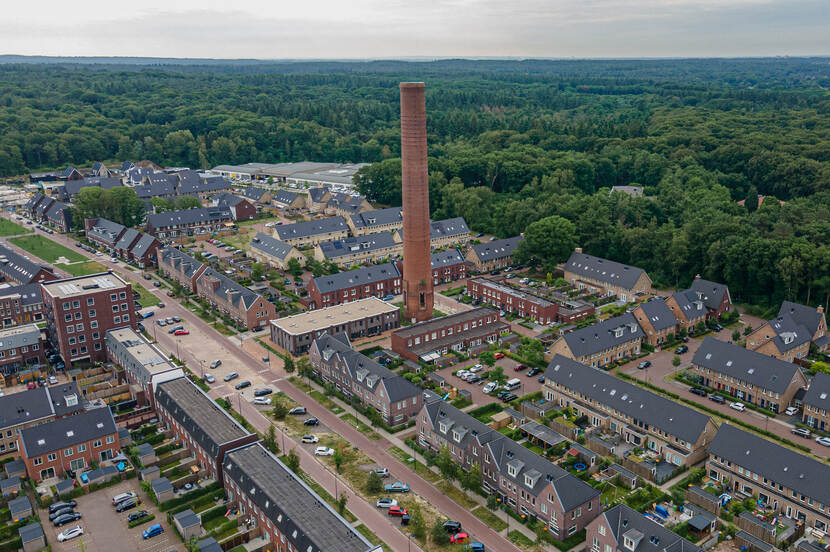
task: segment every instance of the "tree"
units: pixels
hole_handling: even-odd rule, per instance
[[[453,459],[448,447],[444,446],[439,452],[436,461],[436,465],[444,478],[451,481],[456,479],[457,475],[457,465]]]
[[[276,401],[271,411],[271,416],[277,420],[281,420],[285,418],[288,412],[287,407],[280,401]]]
[[[698,323],[695,327],[696,334],[701,334],[705,332],[707,328],[705,324],[702,320],[701,322],[698,322]]]
[[[754,185],[750,185],[746,195],[745,200],[744,206],[748,213],[752,213],[758,210],[759,204],[758,190]]]
[[[514,256],[517,262],[537,266],[541,266],[545,269],[551,271],[555,270],[556,264],[566,260],[573,251],[577,243],[575,226],[567,219],[554,215],[537,221],[529,225],[525,232],[524,239],[520,244]]]
[[[337,505],[338,513],[342,516],[344,515],[348,498],[347,494],[343,491],[339,496],[337,500]]]
[[[741,334],[739,330],[737,329],[735,329],[732,333],[731,338],[732,336],[732,341],[735,342],[739,341],[741,337]]]
[[[449,543],[449,535],[443,524],[443,522],[439,519],[434,522],[434,523],[430,532],[430,536],[433,543],[437,545],[445,545]]]
[[[410,527],[415,538],[421,540],[425,539],[426,535],[426,523],[419,505],[415,504],[409,508],[410,522]]]
[[[268,433],[264,440],[264,445],[271,453],[275,454],[279,454],[280,450],[276,440],[276,433],[274,425],[270,423]]]
[[[494,511],[499,508],[499,502],[495,494],[490,494],[487,498],[487,500],[486,505],[489,510]]]
[[[189,195],[184,195],[175,199],[174,204],[176,210],[185,210],[199,208],[203,206],[201,202],[197,197]]]
[[[341,468],[344,461],[343,451],[342,453],[341,447],[337,447],[333,455],[332,459],[335,465],[336,470],[339,474],[341,472]]]
[[[499,384],[503,384],[506,381],[507,377],[505,376],[503,367],[497,366],[490,370],[489,377],[490,380]]]
[[[675,368],[676,367],[680,366],[681,362],[681,358],[677,355],[674,355],[674,356],[672,360],[672,364]]]
[[[491,367],[495,365],[496,360],[494,356],[494,352],[488,350],[483,352],[478,356],[481,363],[489,367]]]
[[[474,463],[468,472],[465,473],[461,480],[462,488],[466,491],[470,490],[475,491],[481,488],[483,479],[480,464]]]
[[[287,264],[287,270],[290,274],[296,278],[298,278],[303,274],[303,269],[299,261],[295,258],[290,258]]]
[[[294,449],[291,449],[284,458],[284,463],[291,471],[295,473],[299,473],[300,465],[300,459],[298,455]]]
[[[159,197],[153,197],[149,200],[154,209],[156,213],[171,211],[175,210],[175,206],[173,202],[165,198]]]
[[[744,329],[743,331],[743,335],[745,336],[749,336],[753,331],[751,324],[747,324]]]
[[[293,359],[290,354],[289,354],[284,357],[284,369],[289,375],[295,371],[295,364]]]
[[[366,492],[373,495],[382,493],[384,488],[382,479],[379,474],[373,470],[369,470],[367,477],[366,488]]]
[[[251,265],[251,275],[252,279],[256,281],[260,281],[265,272],[265,267],[262,263],[256,262]]]
[[[311,364],[308,358],[304,356],[299,359],[296,364],[296,367],[299,375],[302,377],[310,378],[313,372]]]

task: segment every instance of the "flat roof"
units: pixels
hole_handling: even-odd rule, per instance
[[[51,296],[57,298],[65,298],[83,295],[103,291],[121,289],[127,286],[127,282],[115,273],[109,272],[105,272],[96,274],[48,282],[43,284],[43,290]]]
[[[107,334],[124,347],[133,358],[136,361],[151,375],[168,371],[177,368],[166,356],[161,350],[154,345],[150,343],[130,327],[126,327],[108,331]]]
[[[370,297],[352,302],[306,312],[271,321],[269,322],[288,334],[300,335],[317,330],[354,321],[399,311],[398,307],[374,297]]]

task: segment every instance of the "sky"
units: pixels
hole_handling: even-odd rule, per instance
[[[287,59],[371,59],[413,57],[522,57],[555,58],[721,57],[830,54],[830,0],[344,0],[141,0],[137,2],[92,0],[4,0],[0,6],[0,54],[75,56],[108,56]]]

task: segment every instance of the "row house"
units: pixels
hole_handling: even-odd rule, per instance
[[[311,187],[309,191],[307,203],[307,207],[311,213],[323,213],[346,217],[366,211],[372,210],[371,204],[362,196],[358,194],[347,194],[339,192],[334,192],[326,187]]]
[[[287,191],[289,190],[278,189],[272,194],[271,203],[279,209],[289,214],[298,214],[306,209],[306,196],[295,192]]]
[[[692,466],[705,457],[705,447],[714,437],[717,428],[709,417],[695,410],[620,379],[600,369],[592,368],[557,354],[548,365],[543,389],[546,401],[552,401],[561,408],[569,407],[575,410],[578,416],[585,416],[592,426],[620,436],[624,442],[653,452],[673,466]]]
[[[110,254],[118,257],[128,262],[134,262],[141,268],[155,265],[157,261],[157,253],[162,244],[157,238],[148,234],[144,234],[136,230],[102,218],[85,219],[86,236],[88,240],[97,245],[106,249]]]
[[[696,352],[691,363],[690,371],[700,376],[704,385],[727,393],[741,401],[769,409],[776,413],[783,412],[792,402],[797,392],[807,387],[808,380],[797,365],[707,336]]]
[[[348,237],[349,228],[344,217],[332,217],[315,220],[299,222],[287,225],[279,225],[274,227],[274,237],[296,247],[310,247],[324,241],[339,240]]]
[[[467,251],[466,255],[466,259],[474,271],[481,273],[498,270],[512,266],[514,263],[512,257],[521,242],[524,238],[520,236],[504,239],[495,239],[485,243],[472,245]]]
[[[830,527],[830,466],[824,463],[726,423],[722,423],[709,447],[706,468],[709,477],[723,485],[725,491],[740,499],[752,497],[760,504],[787,518],[802,522],[807,526],[826,533]]]
[[[58,277],[51,268],[45,265],[41,265],[34,262],[27,257],[18,253],[8,245],[0,243],[0,275],[3,280],[21,285],[47,282],[58,279]]]
[[[313,341],[325,333],[332,334],[343,333],[351,340],[374,336],[399,327],[399,308],[376,297],[370,297],[352,302],[310,311],[270,321],[271,342],[293,355],[300,355],[305,353],[311,348]]]
[[[508,313],[513,313],[523,318],[529,318],[540,324],[552,324],[556,322],[558,317],[558,304],[542,298],[514,289],[503,283],[483,278],[467,279],[466,292],[478,303],[492,306]]]
[[[11,286],[7,284],[0,285],[0,319],[4,328],[43,320],[43,303],[40,283]]]
[[[637,356],[640,352],[641,344],[645,334],[633,314],[627,313],[620,316],[602,321],[587,327],[577,329],[558,338],[550,348],[551,354],[564,356],[595,368],[606,366],[610,363]]]
[[[328,241],[319,242],[314,249],[314,258],[319,261],[330,261],[345,269],[361,264],[382,262],[389,259],[402,256],[403,250],[403,245],[395,240],[392,234],[385,232],[367,234]]]
[[[700,275],[696,275],[691,285],[690,290],[698,294],[698,296],[703,302],[708,312],[708,318],[717,318],[732,310],[731,296],[727,285],[703,279]]]
[[[364,406],[373,408],[379,413],[386,424],[392,426],[404,424],[416,417],[422,408],[423,394],[422,389],[395,373],[351,348],[348,338],[342,334],[335,335],[323,334],[315,340],[309,352],[309,358],[314,373],[325,382],[332,384],[349,398],[355,397]]]
[[[731,297],[727,286],[706,280],[697,275],[689,289],[678,291],[664,300],[666,304],[677,320],[677,330],[684,329],[693,334],[696,327],[710,319],[716,319],[732,309]]]
[[[467,472],[476,464],[482,469],[483,490],[501,499],[502,503],[516,512],[535,519],[546,526],[555,539],[563,540],[582,530],[601,512],[600,492],[563,469],[440,399],[425,403],[417,419],[419,445],[436,453],[446,448],[456,463]]]
[[[68,232],[72,227],[72,217],[71,208],[64,203],[53,198],[45,196],[41,193],[36,193],[26,204],[25,209],[32,219],[38,222],[49,222],[63,232]]]
[[[585,552],[703,552],[703,549],[661,524],[657,523],[625,504],[618,504],[599,515],[586,527]]]
[[[207,266],[184,252],[176,248],[167,246],[159,251],[158,260],[159,268],[166,277],[174,280],[180,284],[185,289],[190,292],[196,291],[196,284],[199,276],[206,270]]]
[[[384,298],[391,295],[400,295],[402,288],[402,275],[394,263],[378,264],[334,274],[316,277],[309,281],[307,288],[313,308],[322,308],[350,302],[370,297]]]
[[[244,197],[259,207],[269,206],[272,202],[273,196],[272,192],[263,188],[250,185],[245,187],[242,192],[243,197]]]
[[[614,296],[623,301],[631,302],[635,301],[637,296],[649,292],[651,288],[651,280],[644,270],[610,260],[597,257],[583,253],[581,248],[576,248],[569,258],[562,267],[564,279],[577,288],[586,290],[590,293],[601,296]]]
[[[777,318],[764,323],[748,336],[746,342],[747,348],[791,362],[795,359],[801,359],[806,358],[812,345],[822,352],[826,352],[830,343],[830,339],[827,335],[827,325],[823,306],[811,307],[784,300],[779,310]]]
[[[247,431],[236,420],[186,377],[160,382],[155,388],[155,405],[160,419],[175,435],[175,439],[183,443],[193,454],[200,468],[208,473],[210,477],[222,483],[222,465],[227,452],[244,445],[259,441],[258,435]]]
[[[60,194],[63,201],[73,201],[83,188],[99,188],[103,190],[108,190],[123,186],[122,180],[117,177],[85,177],[81,179],[68,180],[60,190]]]
[[[454,218],[430,222],[430,246],[432,250],[448,247],[453,247],[464,246],[469,242],[470,236],[470,232],[465,220],[461,217]],[[394,232],[396,241],[403,242],[403,228]]]
[[[236,323],[244,329],[263,327],[270,319],[277,318],[274,305],[255,292],[211,268],[206,268],[197,279],[196,286],[196,292],[198,296],[206,300],[213,308],[228,316]]]
[[[0,372],[5,376],[10,376],[29,366],[45,365],[46,361],[44,336],[36,324],[31,323],[27,324],[0,329]]]
[[[381,552],[382,546],[372,544],[300,478],[259,442],[231,450],[225,456],[222,467],[225,489],[230,500],[238,506],[240,518],[246,518],[250,526],[265,540],[267,549],[277,552],[299,551],[306,552]]]
[[[230,193],[224,192],[213,196],[212,201],[212,206],[226,207],[231,211],[234,221],[254,220],[257,215],[257,209],[255,204],[242,197]]]
[[[231,231],[235,228],[233,215],[228,207],[208,207],[158,213],[148,215],[145,230],[149,233],[159,238],[181,239],[183,238]]]
[[[441,284],[455,282],[466,278],[466,273],[467,265],[463,255],[458,249],[448,249],[448,250],[431,253],[430,259],[433,276],[433,284],[437,286]],[[403,266],[404,260],[400,259],[396,263],[399,272],[403,274]]]
[[[68,470],[80,471],[92,465],[110,460],[120,453],[118,430],[109,407],[101,407],[79,413],[71,417],[51,421],[21,430],[17,440],[21,459],[25,463],[27,475],[36,482],[56,477],[63,478]]]
[[[821,431],[830,432],[830,374],[818,372],[812,379],[802,401],[803,406],[802,421],[805,424]]]
[[[177,195],[191,195],[203,200],[207,200],[210,197],[220,192],[231,191],[231,185],[229,181],[220,176],[207,176],[203,177],[194,171],[181,171],[175,174],[180,179],[177,188]]]
[[[301,263],[305,261],[305,256],[292,245],[260,232],[251,240],[249,254],[257,261],[280,270],[287,270],[290,259],[294,259]]]
[[[134,296],[130,284],[113,272],[102,273],[48,282],[42,285],[45,317],[49,334],[67,367],[73,362],[87,359],[91,362],[103,362],[107,360],[104,344],[105,333],[114,328],[127,326],[136,328],[137,318],[134,314]]]
[[[371,210],[351,215],[346,219],[353,236],[359,236],[381,232],[391,233],[397,230],[401,230],[403,226],[403,220],[402,207],[392,207],[390,208]]]
[[[72,382],[58,385],[40,387],[0,396],[0,456],[8,454],[19,456],[18,437],[22,430],[55,420],[74,415],[84,410],[82,398],[76,383]]]
[[[142,175],[142,183],[133,187],[139,199],[149,202],[152,198],[156,197],[164,199],[173,199],[176,195],[176,182],[174,178],[170,178],[171,175],[153,173],[148,175]]]
[[[665,341],[670,341],[670,337],[675,335],[678,330],[679,323],[672,310],[662,298],[655,298],[649,301],[638,304],[632,313],[643,331],[644,334],[643,341],[653,347],[660,347]]]
[[[453,351],[462,352],[499,342],[500,337],[509,333],[511,326],[501,320],[498,311],[490,308],[479,307],[471,310],[436,318],[399,329],[392,334],[391,341],[392,350],[404,358],[414,362],[423,361],[429,363]]]

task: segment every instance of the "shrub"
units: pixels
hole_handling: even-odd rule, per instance
[[[155,520],[155,514],[149,514],[149,515],[139,519],[132,521],[128,522],[128,528],[133,528],[143,524]]]

